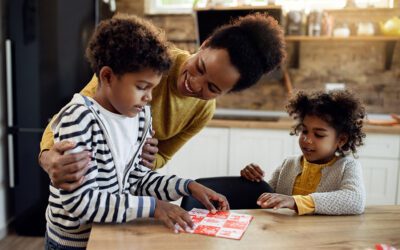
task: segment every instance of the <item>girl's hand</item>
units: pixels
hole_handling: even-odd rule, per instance
[[[250,180],[251,181],[255,181],[259,182],[262,181],[265,175],[264,171],[261,169],[259,165],[252,163],[248,165],[244,168],[244,169],[240,171],[240,175],[246,179]]]
[[[276,209],[283,208],[288,208],[293,210],[297,210],[297,207],[294,198],[291,196],[273,193],[264,193],[257,199],[257,204],[263,208],[272,208]]]
[[[216,213],[216,209],[221,210],[224,211],[229,210],[229,204],[225,196],[216,192],[209,188],[205,187],[205,186],[200,184],[195,181],[193,181],[189,183],[188,188],[190,191],[193,197],[201,203],[212,213]],[[218,205],[217,209],[213,206],[212,202],[217,203]]]
[[[149,168],[153,170],[155,169],[155,162],[156,156],[155,156],[158,152],[158,146],[157,148],[158,143],[158,139],[153,137],[151,138],[147,138],[141,154],[141,158],[142,158],[140,163],[144,166]],[[156,131],[152,130],[151,133],[152,136],[154,136]]]

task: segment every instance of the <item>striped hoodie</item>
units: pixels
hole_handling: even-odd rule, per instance
[[[82,185],[71,192],[55,188],[50,184],[50,191],[49,202],[46,213],[47,227],[47,234],[50,239],[64,246],[74,248],[85,248],[90,234],[92,222],[105,223],[123,223],[137,218],[154,216],[156,199],[171,201],[176,200],[185,195],[189,195],[188,186],[191,180],[162,175],[139,164],[144,139],[150,136],[151,126],[150,108],[146,107],[139,114],[139,132],[138,141],[140,145],[137,152],[126,166],[122,176],[118,173],[113,159],[115,155],[115,147],[103,122],[104,118],[96,106],[86,97],[76,93],[73,98],[57,115],[52,124],[55,142],[66,140],[74,141],[77,146],[68,153],[80,152],[86,150],[92,152],[92,156],[89,169],[85,175],[85,179]]]

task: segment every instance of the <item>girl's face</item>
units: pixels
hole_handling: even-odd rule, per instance
[[[240,77],[239,71],[231,64],[228,52],[224,49],[214,49],[206,47],[201,49],[195,54],[190,57],[181,67],[177,84],[177,88],[179,93],[184,96],[193,97],[205,100],[213,99],[230,91],[238,81]]]
[[[148,103],[152,100],[152,91],[160,82],[162,75],[150,69],[145,69],[138,72],[132,72],[121,75],[115,75],[110,67],[103,67],[100,73],[101,84],[100,87],[96,93],[95,100],[99,102],[103,107],[112,112],[130,117],[136,116],[144,107]]]
[[[343,135],[338,136],[334,128],[329,125],[328,123],[321,119],[316,116],[312,116],[306,115],[303,121],[301,131],[299,138],[299,145],[307,161],[320,164],[326,163],[333,159],[336,150],[344,145],[347,141],[347,137]]]

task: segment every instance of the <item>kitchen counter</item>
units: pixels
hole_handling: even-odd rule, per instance
[[[293,126],[294,122],[289,118],[281,118],[276,121],[268,121],[246,120],[242,120],[236,119],[238,120],[224,119],[213,119],[208,123],[207,127],[215,127],[236,128],[242,128],[265,129],[272,129],[283,130],[287,129],[289,131],[292,126]],[[367,133],[373,133],[394,134],[400,134],[400,125],[390,126],[384,126],[366,125],[363,130]]]

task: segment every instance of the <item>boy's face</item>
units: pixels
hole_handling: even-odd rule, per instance
[[[112,73],[112,69],[109,79],[102,80],[101,88],[105,88],[103,93],[106,100],[102,104],[106,104],[106,108],[112,112],[124,115],[130,117],[136,116],[144,107],[147,104],[152,100],[152,91],[160,82],[162,75],[150,69],[145,69],[138,72],[128,73],[119,76]]]
[[[195,54],[190,57],[181,67],[177,84],[178,91],[181,95],[206,100],[214,99],[219,96],[225,94],[234,87],[234,86],[238,81],[240,77],[239,71],[231,64],[229,55],[226,49],[214,49],[207,47],[201,49]]]
[[[330,126],[327,122],[321,119],[316,116],[310,116],[306,115],[303,121],[302,126],[301,132],[299,138],[299,144],[304,156],[309,162],[321,164],[329,162],[334,156],[335,152],[338,148],[343,146],[347,140],[347,138],[343,136],[338,136],[334,128]]]

